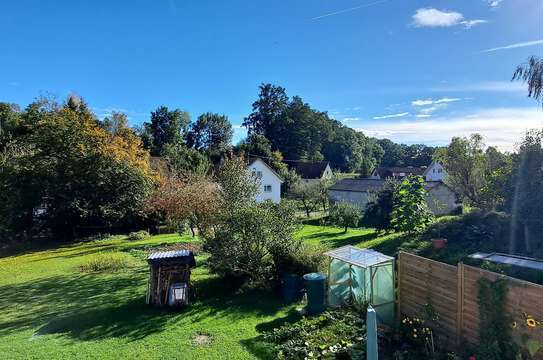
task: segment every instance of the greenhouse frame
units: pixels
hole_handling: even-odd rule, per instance
[[[394,258],[370,249],[362,249],[349,245],[326,252],[325,255],[329,257],[328,268],[328,291],[327,298],[329,306],[341,306],[347,304],[371,305],[376,311],[380,322],[390,324],[394,321],[395,301],[395,273]]]

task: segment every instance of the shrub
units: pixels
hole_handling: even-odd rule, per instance
[[[280,275],[291,274],[303,275],[309,273],[317,272],[321,271],[325,268],[326,258],[323,254],[325,250],[320,247],[302,244],[296,252],[288,254],[283,258],[279,260],[278,267],[278,271]]]
[[[295,214],[296,210],[292,203],[286,201],[279,204],[265,202],[260,204],[255,203],[232,209],[230,213],[224,215],[221,222],[217,225],[214,234],[205,238],[204,248],[211,254],[209,262],[212,271],[221,275],[245,278],[256,284],[266,285],[270,279],[277,278],[279,271],[278,265],[287,257],[299,251],[303,241],[294,237],[295,231],[300,227]]]
[[[425,187],[425,180],[419,176],[408,176],[402,180],[398,187],[394,192],[393,196],[394,206],[391,215],[391,225],[394,230],[404,232],[412,233],[423,230],[432,222],[433,216],[428,207],[426,200],[427,193]]]
[[[363,217],[362,221],[366,226],[375,228],[378,230],[387,230],[391,228],[391,215],[394,204],[394,194],[399,184],[397,180],[386,180],[384,187],[377,195],[377,198],[368,204]]]
[[[149,232],[145,230],[140,230],[142,231],[133,232],[129,233],[127,237],[127,239],[133,241],[144,240],[150,237],[150,236]]]
[[[130,265],[130,260],[126,254],[118,253],[103,253],[101,254],[94,255],[89,258],[79,266],[79,271],[89,273],[96,272],[115,272],[120,270]]]
[[[362,214],[360,209],[356,206],[350,203],[344,202],[334,204],[330,209],[330,213],[329,218],[330,223],[338,227],[343,227],[346,234],[349,227],[353,228],[357,227],[361,218]]]
[[[364,340],[365,330],[365,324],[358,311],[351,308],[344,308],[336,310],[329,310],[317,317],[304,317],[294,323],[289,323],[264,334],[264,340],[274,345],[279,359],[305,359],[310,358],[323,359],[365,359],[365,344]]]

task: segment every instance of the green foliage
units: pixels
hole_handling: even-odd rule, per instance
[[[143,215],[141,206],[151,187],[154,177],[150,169],[147,154],[141,147],[139,138],[126,128],[121,137],[110,133],[100,127],[94,116],[82,100],[75,100],[71,97],[65,106],[31,104],[22,116],[27,131],[14,139],[12,156],[0,173],[0,188],[7,191],[6,199],[0,203],[0,218],[6,218],[13,232],[48,230],[61,239],[73,237],[75,229],[80,226],[96,226],[127,225],[141,219]]]
[[[511,158],[491,147],[484,151],[485,146],[482,136],[478,134],[473,134],[468,138],[454,137],[447,148],[442,149],[436,154],[436,158],[442,162],[447,172],[446,182],[460,197],[466,203],[483,209],[490,210],[498,208],[503,205],[507,188],[507,180],[510,173],[507,166]]]
[[[140,231],[134,232],[129,233],[127,236],[127,240],[135,241],[144,240],[150,237],[149,231],[141,230]]]
[[[375,228],[378,230],[389,230],[391,227],[391,216],[394,206],[394,195],[400,185],[397,180],[387,180],[384,185],[382,190],[377,194],[377,198],[368,204],[363,216],[362,222],[366,226]]]
[[[432,161],[435,148],[422,144],[418,144],[408,145],[395,143],[388,139],[378,139],[377,144],[383,149],[384,153],[380,165],[386,167],[400,167],[411,166],[415,167],[428,166]]]
[[[243,125],[248,129],[250,138],[254,134],[262,136],[269,141],[272,151],[280,151],[285,158],[291,160],[302,160],[319,161],[325,159],[330,161],[334,167],[344,171],[355,171],[368,176],[379,162],[383,153],[381,148],[372,140],[339,122],[329,118],[328,114],[313,109],[299,97],[295,96],[290,99],[283,88],[269,84],[262,84],[260,88],[259,99],[253,103],[253,111],[245,120]]]
[[[208,173],[210,167],[210,163],[207,157],[198,151],[179,143],[177,144],[167,144],[163,147],[162,156],[165,158],[174,174],[180,178],[186,178],[192,175],[198,175],[202,176]]]
[[[533,98],[538,101],[543,105],[543,59],[533,56],[529,58],[527,63],[522,65],[518,66],[513,76],[513,80],[519,80],[523,81],[528,84],[528,96]]]
[[[478,350],[478,358],[492,360],[516,360],[517,346],[513,343],[511,335],[511,320],[508,316],[506,310],[505,305],[508,288],[507,279],[501,278],[493,282],[482,277],[478,282],[479,320],[480,344]]]
[[[531,255],[534,253],[543,255],[543,219],[542,215],[543,209],[543,130],[533,130],[526,133],[525,137],[520,145],[518,157],[515,160],[513,174],[514,191],[509,192],[510,211],[513,217],[513,228],[522,231],[522,237],[514,237],[520,241],[515,241],[516,246],[515,251],[523,251]],[[522,246],[520,240],[524,240]]]
[[[329,222],[335,226],[344,228],[344,232],[347,232],[349,227],[354,228],[358,227],[362,214],[361,210],[357,206],[347,202],[339,202],[341,203],[336,203],[330,208],[329,217]]]
[[[294,206],[287,202],[276,204],[270,202],[244,204],[242,206],[231,208],[222,217],[220,222],[216,225],[214,234],[205,238],[205,248],[211,255],[209,261],[211,270],[223,276],[241,277],[256,285],[266,285],[271,278],[278,278],[280,265],[286,257],[296,253],[301,249],[301,240],[295,239],[294,234],[300,226],[296,219]]]
[[[151,117],[150,122],[145,122],[144,125],[142,137],[145,145],[149,148],[153,156],[161,156],[164,148],[168,144],[183,144],[186,137],[190,121],[190,117],[188,113],[177,109],[170,111],[166,106],[161,106],[151,113]]]
[[[279,359],[307,359],[311,358],[320,359],[365,359],[365,323],[358,310],[353,308],[344,308],[337,310],[329,310],[318,316],[312,317],[304,317],[296,322],[283,325],[264,334],[264,340],[274,344]]]
[[[296,252],[284,254],[284,255],[278,258],[278,264],[277,266],[279,274],[293,274],[302,275],[310,273],[319,272],[323,271],[326,266],[326,258],[324,255],[325,249],[321,246],[315,246],[303,243],[302,243]]]
[[[233,130],[227,116],[211,113],[205,113],[200,115],[195,123],[191,124],[187,137],[187,146],[195,149],[199,151],[204,151],[216,156],[225,152],[230,146],[233,134]]]
[[[299,200],[302,204],[308,218],[311,216],[311,212],[315,211],[319,206],[322,202],[323,198],[323,193],[320,186],[318,182],[305,182],[304,180],[300,180],[293,184],[291,189],[290,194],[294,199]]]
[[[394,230],[398,231],[411,233],[423,230],[432,222],[433,216],[428,207],[426,200],[427,193],[425,187],[425,182],[423,178],[419,176],[410,176],[401,181],[393,196],[394,207],[391,214],[391,225]]]
[[[87,259],[79,266],[79,271],[89,273],[98,272],[114,272],[125,269],[126,267],[130,265],[130,257],[123,253],[103,253],[95,255]]]

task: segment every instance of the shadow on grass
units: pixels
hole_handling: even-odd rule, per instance
[[[263,335],[260,335],[253,338],[241,341],[242,345],[254,356],[259,359],[265,360],[270,359],[276,359],[277,355],[273,344],[265,341]],[[261,333],[271,331],[275,328],[278,328],[288,323],[293,323],[301,319],[302,317],[298,311],[293,309],[284,317],[275,319],[269,322],[260,324],[256,326],[256,330]]]
[[[175,322],[177,326],[188,325],[214,317],[235,321],[243,319],[249,315],[260,316],[269,316],[275,314],[283,306],[276,297],[256,292],[250,292],[238,295],[234,285],[216,277],[211,277],[196,280],[194,284],[197,291],[197,302],[179,311],[153,308],[145,305],[144,298],[147,281],[147,269],[141,269],[136,271],[124,272],[111,275],[84,275],[75,273],[70,276],[58,276],[19,284],[0,287],[0,308],[4,310],[0,317],[0,336],[30,329],[37,329],[35,335],[60,334],[79,340],[90,341],[116,337],[121,337],[133,341],[164,330],[170,323]]]

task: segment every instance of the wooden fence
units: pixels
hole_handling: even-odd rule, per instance
[[[465,341],[474,345],[479,344],[479,323],[478,280],[483,277],[493,281],[502,275],[459,263],[456,267],[407,253],[401,252],[399,256],[398,266],[399,310],[400,314],[412,317],[426,314],[429,308],[439,316],[439,325],[435,330],[436,335],[452,347]],[[543,286],[513,278],[507,277],[508,283],[508,293],[505,307],[508,314],[512,318],[513,336],[519,342],[523,334],[532,339],[543,342],[543,326],[527,327],[526,315],[531,315],[537,320],[543,321]]]

